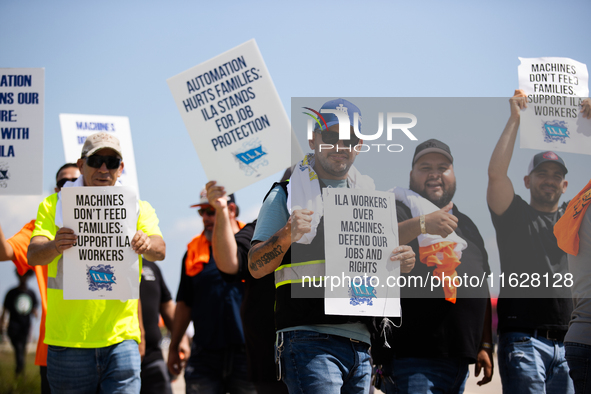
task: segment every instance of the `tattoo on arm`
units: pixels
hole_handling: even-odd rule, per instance
[[[258,259],[250,263],[250,270],[256,271],[264,266],[273,260],[277,257],[283,254],[284,252],[281,245],[276,245],[272,250],[264,254]],[[276,235],[265,241],[261,247],[265,247],[273,244],[279,239]]]

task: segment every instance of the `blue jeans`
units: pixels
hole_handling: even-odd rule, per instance
[[[253,384],[247,380],[247,363],[245,350],[243,346],[230,347],[225,349],[215,349],[217,350],[204,349],[194,345],[192,348],[191,355],[185,370],[186,394],[222,394],[226,393],[235,394],[257,394]]]
[[[546,393],[567,394],[574,393],[573,382],[569,376],[569,369],[565,357],[564,345],[561,341],[551,340],[541,337],[534,337],[527,333],[515,332],[506,332],[499,335],[498,356],[499,371],[504,393],[535,394]]]
[[[284,373],[283,380],[287,386],[290,394],[301,393],[307,393],[314,394],[319,393],[328,394],[365,393],[369,391],[371,376],[371,367],[369,353],[369,345],[343,337],[309,331],[290,331],[277,334],[283,338],[283,345],[279,347],[282,367]]]
[[[381,389],[388,394],[408,393],[417,394],[446,394],[463,393],[466,382],[469,375],[468,369],[469,365],[468,359],[462,358],[398,358],[394,357],[391,363],[384,365],[382,370],[383,376],[383,386]]]
[[[141,361],[137,343],[132,340],[127,340],[117,344],[102,348],[73,348],[54,346],[49,346],[47,360],[47,374],[52,393],[76,394],[115,393],[127,394],[134,393],[139,394],[141,382],[140,377]]]
[[[566,358],[570,371],[569,373],[574,382],[575,394],[591,394],[591,346],[585,344],[570,342],[565,342]]]

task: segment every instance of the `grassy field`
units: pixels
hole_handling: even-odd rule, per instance
[[[41,392],[41,381],[38,366],[34,365],[35,352],[28,352],[26,358],[25,372],[18,377],[15,377],[15,364],[13,351],[10,345],[5,343],[0,346],[0,394],[35,394]],[[29,348],[34,350],[34,345],[30,343]]]

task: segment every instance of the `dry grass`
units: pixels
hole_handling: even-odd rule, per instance
[[[5,394],[35,394],[41,392],[41,380],[38,366],[34,365],[35,356],[35,352],[28,352],[26,358],[26,364],[24,373],[15,378],[15,365],[14,354],[11,346],[4,344],[0,348],[0,393]]]

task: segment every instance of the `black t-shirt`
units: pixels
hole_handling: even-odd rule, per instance
[[[519,196],[515,195],[511,205],[503,215],[499,216],[491,212],[492,221],[495,228],[500,256],[501,269],[504,274],[505,283],[501,290],[497,308],[499,320],[499,329],[516,329],[520,328],[537,329],[550,329],[567,330],[572,310],[572,295],[569,287],[565,286],[564,281],[558,281],[559,287],[553,287],[557,278],[564,278],[568,271],[567,254],[558,247],[553,231],[554,225],[564,212],[567,203],[563,204],[556,213],[546,213],[535,210]],[[539,274],[541,281],[540,286],[532,288],[530,279],[533,274]],[[519,276],[518,287],[509,287],[509,279],[511,274]],[[549,287],[544,277],[547,273]],[[522,287],[522,283],[531,287]]]
[[[31,318],[31,314],[37,306],[38,302],[36,296],[33,291],[28,288],[22,290],[17,287],[10,290],[7,294],[4,301],[4,308],[9,311],[8,336],[21,335],[27,336],[30,330]]]
[[[146,365],[158,359],[163,359],[162,352],[160,348],[161,332],[158,326],[160,313],[160,305],[173,299],[165,283],[159,268],[155,263],[144,259],[143,262],[140,287],[140,296],[142,307],[142,315],[144,327],[146,344],[145,356],[141,364]]]
[[[393,355],[397,357],[450,358],[468,358],[471,362],[475,362],[482,338],[486,309],[490,298],[487,281],[482,287],[459,287],[455,304],[445,300],[443,290],[439,287],[432,293],[429,285],[425,288],[418,286],[401,288],[401,296],[402,318],[391,319],[398,328],[393,329],[387,339],[392,349],[385,349],[379,332],[372,346],[372,354],[378,364],[387,362]],[[459,219],[456,234],[467,242],[467,248],[462,252],[461,263],[456,269],[457,275],[482,278],[490,273],[487,253],[481,236],[475,224],[454,205],[453,214]],[[405,277],[420,276],[425,280],[433,276],[434,267],[430,267],[420,262],[418,240],[414,239],[410,244],[416,255],[415,268]],[[398,223],[412,218],[410,208],[397,201],[397,209]]]
[[[275,290],[274,275],[268,275],[256,280],[250,273],[248,267],[248,253],[250,249],[250,244],[256,225],[256,221],[248,224],[236,236],[238,247],[239,269],[239,277],[245,281],[245,292],[241,310],[241,315],[243,324],[248,361],[248,372],[249,380],[256,382],[276,382],[274,356],[275,326],[274,318]]]
[[[196,332],[193,338],[193,345],[205,349],[223,349],[233,345],[244,345],[244,337],[240,315],[240,310],[244,292],[244,284],[240,281],[227,281],[218,270],[210,246],[210,259],[208,263],[203,264],[203,270],[194,276],[187,276],[185,265],[187,254],[183,257],[183,262],[181,270],[181,279],[177,295],[177,302],[182,301],[191,308],[191,317]],[[246,233],[235,235],[238,245],[245,244],[242,238]],[[253,226],[250,236],[252,239]]]

